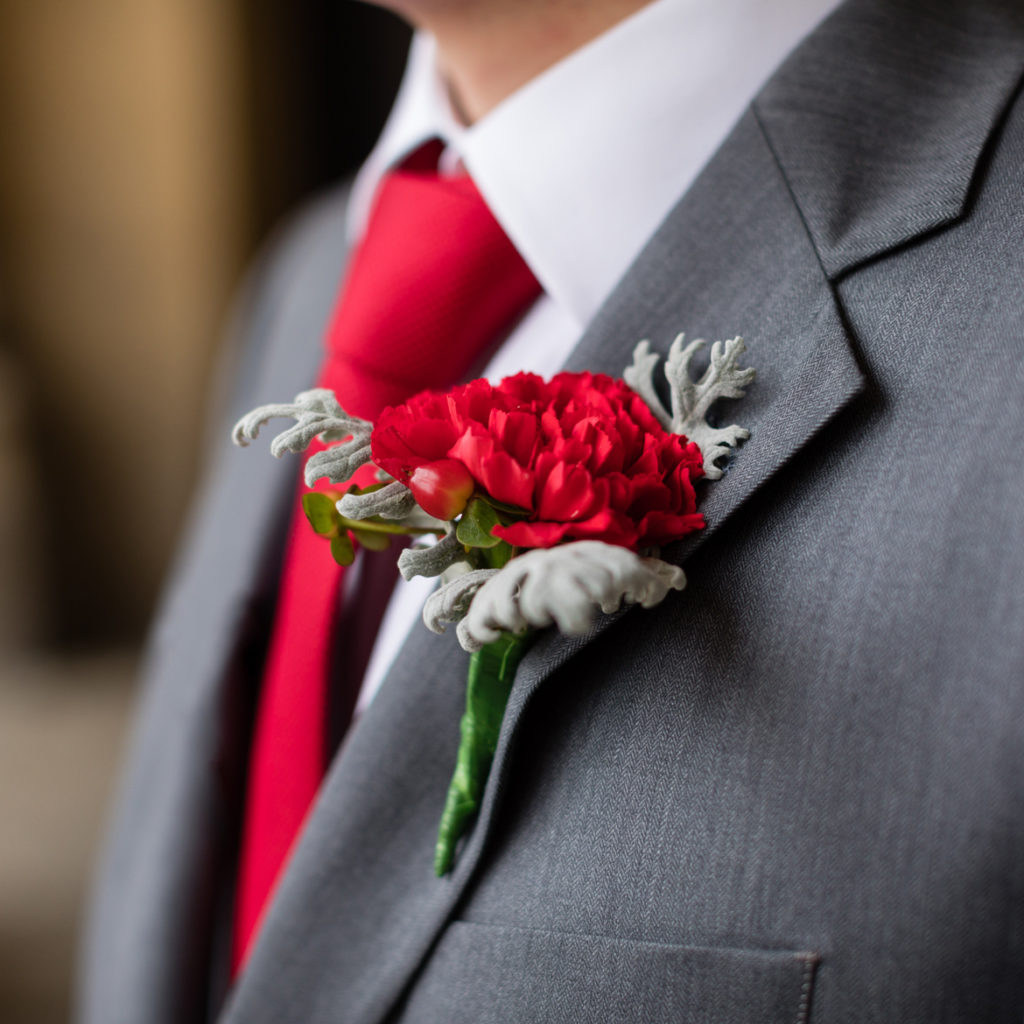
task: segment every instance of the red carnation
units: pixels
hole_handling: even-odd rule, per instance
[[[546,548],[569,539],[595,539],[633,549],[661,546],[705,525],[697,512],[693,482],[704,474],[699,446],[664,430],[641,398],[622,381],[592,373],[559,373],[549,383],[532,374],[518,374],[494,386],[480,379],[443,394],[426,391],[382,412],[371,435],[373,461],[396,479],[414,486],[427,479],[436,506],[461,511],[467,497],[462,466],[472,479],[477,493],[521,512],[511,524],[494,526],[493,534],[520,548]],[[461,491],[454,497],[437,493],[447,479],[460,481]]]

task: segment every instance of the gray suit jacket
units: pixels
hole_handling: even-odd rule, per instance
[[[480,816],[450,878],[432,876],[432,844],[457,741],[466,659],[451,638],[417,633],[336,760],[249,966],[222,1013],[227,1024],[463,1022],[1020,1022],[1024,1000],[1024,108],[1024,6],[1017,0],[850,0],[786,62],[664,224],[588,330],[570,366],[619,374],[642,336],[664,350],[677,331],[714,338],[743,334],[759,378],[740,408],[724,411],[753,429],[727,476],[706,491],[707,531],[667,553],[686,566],[690,586],[655,610],[608,618],[584,641],[544,635],[521,664]],[[137,732],[87,939],[80,1020],[94,1024],[174,1024],[206,1018],[217,892],[224,890],[258,647],[294,466],[226,447],[217,459],[155,633]],[[342,262],[344,197],[332,197],[298,224],[257,285],[235,413],[307,386]]]

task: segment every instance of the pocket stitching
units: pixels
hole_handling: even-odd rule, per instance
[[[797,1013],[796,1024],[808,1024],[811,998],[814,977],[818,963],[818,958],[813,956],[807,956],[804,962],[803,979]]]

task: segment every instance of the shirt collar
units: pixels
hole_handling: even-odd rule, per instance
[[[442,170],[452,170],[452,160],[459,160],[459,142],[467,129],[460,123],[449,101],[445,87],[437,71],[436,45],[431,36],[417,32],[413,38],[402,81],[383,131],[369,156],[362,166],[353,184],[347,223],[350,243],[357,241],[365,229],[374,194],[383,176],[422,144],[433,138],[440,138],[447,146],[442,161]]]
[[[526,84],[471,127],[460,126],[438,74],[434,40],[420,33],[414,39],[405,77],[383,135],[356,180],[351,222],[356,237],[361,232],[375,187],[386,170],[430,137],[440,137],[448,145],[441,169],[464,163],[493,212],[550,297],[583,329],[671,208],[720,144],[778,62],[839,0],[713,0],[657,0]]]

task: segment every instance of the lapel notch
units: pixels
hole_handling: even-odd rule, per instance
[[[851,0],[836,11],[787,60],[753,104],[800,209],[826,272],[834,279],[871,258],[957,220],[969,205],[971,184],[982,161],[986,143],[1017,88],[1024,65],[1024,7],[1016,0],[972,0],[966,3],[936,3],[932,0]]]

